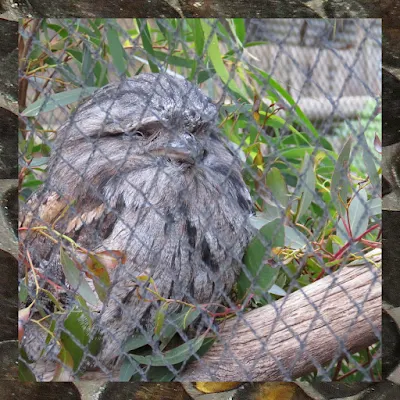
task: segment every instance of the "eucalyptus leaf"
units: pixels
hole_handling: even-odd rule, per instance
[[[368,226],[369,213],[367,199],[367,195],[365,187],[357,192],[351,201],[348,211],[349,223],[353,238],[353,239],[365,232]]]
[[[180,330],[183,331],[193,322],[198,318],[200,314],[200,310],[192,308],[185,306],[181,312],[175,314],[169,315],[166,319],[164,326],[160,334],[161,337],[162,347],[165,347],[176,333]]]
[[[215,32],[214,33],[211,24],[210,26],[210,21],[204,20],[200,20],[201,24],[205,37],[208,42],[207,53],[214,68],[220,78],[235,95],[237,99],[241,99],[243,101],[247,101],[247,95],[241,91],[234,80],[230,78],[230,74],[225,65],[223,61],[222,55],[220,51],[218,38]]]
[[[110,52],[113,60],[113,64],[118,71],[120,75],[126,74],[127,68],[126,54],[124,49],[122,45],[117,31],[113,26],[107,25],[107,31],[106,29],[107,36],[107,40]]]
[[[275,80],[267,73],[259,68],[255,68],[268,83],[271,87],[277,91],[282,98],[286,100],[288,104],[292,107],[298,116],[300,121],[303,125],[305,127],[312,133],[314,137],[321,137],[311,122],[298,105],[297,103],[289,93],[287,90],[286,90]]]
[[[145,346],[149,343],[149,340],[144,334],[140,333],[135,333],[127,340],[123,347],[123,351],[126,352],[132,351]]]
[[[336,252],[351,239],[343,223],[343,220],[340,218],[337,223],[336,228],[336,235],[332,235],[332,245],[335,252]]]
[[[147,373],[146,376],[148,381],[153,382],[169,382],[173,380],[176,376],[176,375],[170,368],[166,367],[151,367]],[[175,366],[175,369],[178,369],[178,366]]]
[[[352,144],[352,138],[350,137],[345,144],[337,160],[334,171],[332,176],[331,185],[331,197],[336,209],[341,216],[345,216],[346,212],[346,207],[349,184],[348,177],[347,177],[349,166],[349,161]]]
[[[309,241],[305,235],[296,229],[292,227],[288,226],[285,226],[285,246],[296,250],[297,249],[301,249],[305,247],[309,244]]]
[[[305,156],[306,153],[311,154],[315,151],[315,147],[311,147],[307,146],[308,147],[303,147],[284,149],[281,150],[279,155],[284,161],[295,159],[303,160]],[[331,151],[325,150],[325,152],[333,157],[336,157],[335,153]]]
[[[368,207],[370,216],[382,214],[382,199],[380,198],[373,198],[375,199],[370,199],[368,202]]]
[[[74,370],[76,371],[80,366],[84,353],[84,347],[88,344],[89,340],[90,327],[91,323],[81,310],[73,310],[67,317],[64,323],[65,330],[61,331],[61,337],[62,343],[65,349],[71,357],[73,361]]]
[[[188,18],[187,21],[188,23],[191,27],[194,39],[196,55],[197,54],[200,58],[203,54],[205,41],[204,34],[200,20],[196,18],[192,19]]]
[[[271,294],[279,296],[285,296],[287,294],[286,291],[277,285],[275,284],[274,283],[268,291]]]
[[[285,180],[282,175],[278,168],[272,167],[268,172],[266,179],[266,186],[272,194],[272,200],[277,202],[285,208],[288,204],[289,197],[288,196],[288,192]]]
[[[377,166],[373,158],[370,153],[370,150],[366,147],[365,147],[363,151],[363,155],[364,163],[366,167],[367,173],[370,179],[372,185],[376,190],[380,190],[380,180]],[[366,142],[365,146],[367,146]]]
[[[195,61],[195,60],[185,58],[171,55],[168,54],[160,51],[153,51],[154,56],[161,61],[165,62],[170,65],[174,65],[179,67],[183,67],[192,69],[194,65]]]
[[[166,310],[168,307],[168,302],[166,302],[158,309],[155,315],[155,324],[154,331],[155,335],[158,335],[160,333],[164,323]]]
[[[265,206],[265,211],[261,212],[256,212],[256,215],[254,215],[250,216],[249,220],[251,225],[258,230],[260,230],[263,226],[272,221],[276,219],[281,217],[281,213],[279,209],[277,207],[270,205]]]
[[[141,356],[132,354],[131,357],[135,360],[140,364],[155,366],[165,366],[177,364],[187,360],[194,354],[199,350],[205,338],[205,334],[197,338],[189,340],[185,343],[173,349],[168,351],[161,355],[155,355]]]
[[[80,88],[67,91],[50,95],[50,96],[40,99],[29,105],[21,114],[22,116],[29,117],[33,117],[38,115],[39,113],[51,111],[59,107],[67,105],[83,99],[88,96],[95,92],[99,88],[93,87],[86,87],[84,88]]]
[[[67,317],[64,322],[64,326],[67,332],[73,335],[76,340],[85,345],[89,342],[89,335],[91,327],[91,323],[86,315],[80,310],[76,308],[76,309],[72,310]]]
[[[28,363],[24,360],[20,360],[18,364],[18,372],[19,380],[23,382],[36,382],[36,378],[34,374],[30,368]]]
[[[145,20],[137,19],[136,21],[138,25],[144,49],[145,49],[147,54],[148,54],[148,63],[152,73],[158,73],[159,69],[155,62],[151,59],[154,57],[154,51],[151,39],[151,37],[148,24]]]
[[[58,380],[58,377],[61,376],[62,372],[63,371],[65,366],[69,368],[70,369],[75,369],[74,362],[73,358],[67,349],[63,346],[62,346],[59,353],[57,357],[61,362],[61,368],[57,371],[56,369],[56,374],[53,378],[53,382],[54,381]]]
[[[135,376],[141,377],[141,374],[137,371],[139,371],[140,367],[137,362],[129,357],[125,356],[119,372],[119,381],[122,382],[128,382]]]
[[[97,305],[98,301],[96,296],[85,279],[84,274],[80,272],[71,258],[66,254],[66,253],[62,246],[60,249],[60,259],[63,270],[66,278],[72,289],[76,290],[87,302],[93,305]]]
[[[28,295],[29,294],[28,289],[25,283],[25,280],[21,280],[19,286],[19,290],[18,294],[20,303],[25,303],[26,299],[27,299]]]
[[[244,298],[250,288],[253,288],[255,294],[261,296],[271,288],[279,274],[280,268],[270,266],[265,264],[265,258],[273,258],[272,249],[275,247],[283,247],[284,243],[284,227],[280,218],[278,218],[266,224],[261,228],[259,237],[255,237],[248,246],[245,253],[244,260],[247,272],[242,269],[237,282],[238,294],[240,298]]]
[[[47,164],[48,163],[50,158],[48,157],[40,157],[36,158],[33,158],[28,166],[32,168]]]
[[[90,86],[94,86],[94,76],[93,72],[94,66],[93,59],[89,48],[87,44],[85,42],[83,45],[83,54],[81,70],[82,70],[82,76],[85,77],[85,85]]]
[[[299,174],[298,187],[296,193],[300,193],[300,199],[298,205],[295,223],[301,216],[307,212],[315,195],[315,187],[316,181],[313,163],[311,162],[310,155],[306,152]]]
[[[231,26],[232,30],[236,37],[240,42],[241,45],[243,45],[245,41],[246,37],[246,31],[245,22],[243,18],[234,18],[232,19],[234,27]]]

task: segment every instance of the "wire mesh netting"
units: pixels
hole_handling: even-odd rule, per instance
[[[381,20],[181,20],[31,19],[20,22],[20,132],[20,285],[20,374],[24,380],[72,380],[96,370],[115,380],[165,381],[184,378],[188,366],[203,360],[203,369],[217,346],[223,346],[224,360],[219,361],[245,380],[277,378],[377,380],[380,376],[380,303],[375,303],[380,289],[380,254]],[[371,274],[363,287],[354,277],[344,281],[337,277],[351,266]],[[266,359],[272,359],[279,375],[263,368]],[[284,314],[294,301],[302,312],[292,311],[290,321]]]

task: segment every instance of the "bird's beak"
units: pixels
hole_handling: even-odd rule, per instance
[[[152,153],[158,155],[162,155],[169,159],[192,165],[199,159],[203,151],[200,145],[193,135],[189,133],[184,133],[175,137],[166,145],[160,148],[152,150]]]

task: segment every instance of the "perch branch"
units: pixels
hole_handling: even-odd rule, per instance
[[[254,310],[226,322],[220,329],[218,342],[199,360],[189,365],[179,377],[179,381],[268,381],[293,379],[313,371],[319,366],[339,357],[345,348],[349,354],[375,343],[380,335],[381,323],[381,269],[370,265],[362,267],[346,267],[272,304]]]

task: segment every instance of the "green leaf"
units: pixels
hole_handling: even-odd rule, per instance
[[[281,217],[281,216],[280,212],[278,208],[271,205],[268,205],[263,212],[257,212],[256,215],[250,217],[250,222],[252,226],[258,230],[259,230],[265,225],[275,219]]]
[[[151,367],[147,373],[146,377],[148,381],[153,382],[169,382],[173,380],[175,378],[176,374],[167,367]]]
[[[107,24],[107,40],[109,47],[109,51],[111,55],[114,65],[118,71],[120,75],[125,75],[127,71],[126,53],[121,43],[117,30],[111,26]]]
[[[161,355],[152,355],[144,356],[132,355],[130,356],[140,364],[155,366],[165,366],[177,364],[187,360],[194,354],[199,350],[205,338],[205,335],[200,336],[200,337],[189,340],[185,343],[173,349],[168,351]]]
[[[311,146],[310,140],[308,136],[305,134],[301,132],[296,132],[280,140],[281,148],[284,148],[291,145],[294,145],[298,147],[307,146]]]
[[[177,332],[180,328],[183,332],[200,314],[200,310],[190,307],[185,306],[181,312],[173,314],[168,316],[165,323],[160,335],[161,343],[161,349],[165,348],[166,346]]]
[[[287,207],[289,198],[286,183],[280,171],[276,167],[272,167],[268,172],[266,179],[266,186],[271,192],[273,197],[272,201],[276,201],[286,208]]]
[[[207,52],[211,62],[217,73],[221,79],[233,93],[234,93],[238,100],[240,99],[247,102],[247,96],[240,90],[235,81],[231,78],[229,73],[224,64],[222,56],[220,52],[218,39],[216,34],[213,30],[209,23],[210,21],[205,19],[201,19],[201,24],[207,40],[208,44]]]
[[[159,69],[157,65],[151,60],[154,56],[154,51],[152,45],[151,37],[148,25],[146,21],[147,20],[136,19],[137,22],[142,40],[143,46],[146,51],[148,55],[148,61],[151,72],[158,73]]]
[[[286,291],[279,286],[275,284],[274,283],[268,291],[271,294],[279,296],[285,296],[287,294]]]
[[[266,79],[268,84],[280,94],[289,104],[294,110],[297,114],[303,126],[307,128],[314,136],[314,137],[319,138],[319,134],[311,122],[304,113],[289,93],[276,81],[268,74],[264,71],[258,68],[253,67]]]
[[[159,335],[159,333],[160,333],[164,323],[166,310],[168,307],[168,302],[166,302],[158,309],[155,315],[155,326],[154,331],[155,335]]]
[[[304,248],[304,247],[308,245],[309,241],[305,235],[300,232],[297,229],[287,226],[284,227],[285,231],[285,246],[295,250]]]
[[[66,49],[66,52],[69,54],[80,63],[82,63],[83,55],[82,56],[82,51],[74,49]]]
[[[197,356],[202,357],[212,346],[216,340],[216,337],[206,337],[203,343],[200,348],[197,352]],[[190,361],[194,361],[195,357],[193,356],[190,360]]]
[[[64,322],[65,331],[61,331],[61,339],[66,351],[70,354],[73,360],[74,370],[76,371],[80,365],[81,362],[84,355],[84,347],[88,344],[91,325],[91,323],[86,315],[80,310],[76,309],[71,311]]]
[[[243,18],[233,18],[234,30],[235,35],[238,40],[239,40],[241,45],[245,42],[246,36],[246,31],[245,22]]]
[[[76,71],[73,70],[70,65],[63,63],[60,64],[59,60],[55,58],[51,57],[47,57],[43,62],[45,65],[46,63],[48,68],[57,68],[57,72],[59,72],[65,79],[67,81],[71,84],[73,84],[79,87],[82,83],[80,78],[77,76]]]
[[[192,69],[195,63],[195,60],[188,59],[181,57],[170,55],[160,51],[155,51],[154,49],[153,53],[156,58],[164,62],[166,62],[170,65],[173,65],[187,68]]]
[[[56,326],[56,322],[53,318],[48,329],[49,331],[48,335],[46,336],[45,343],[48,344],[49,344],[52,339],[53,341],[54,335],[51,334],[52,332],[53,334]]]
[[[367,173],[372,185],[376,190],[380,189],[381,185],[377,166],[371,154],[370,155],[370,150],[366,147],[364,147],[363,152],[363,157]],[[365,146],[367,145],[365,141]]]
[[[369,213],[367,199],[367,193],[365,187],[357,192],[351,201],[348,211],[349,219],[349,223],[353,238],[357,237],[367,230],[368,225]]]
[[[105,267],[97,256],[93,254],[89,254],[91,262],[87,264],[88,268],[93,274],[93,283],[97,294],[100,300],[103,302],[107,299],[107,292],[110,285],[110,280],[108,272],[106,266]]]
[[[149,340],[146,336],[141,333],[135,333],[127,340],[123,347],[123,351],[128,352],[145,346],[149,344]]]
[[[62,246],[60,249],[60,259],[63,270],[66,278],[72,289],[77,291],[87,302],[93,305],[96,305],[98,301],[95,295],[90,287],[88,283],[85,279],[84,274],[79,271],[74,262],[66,253]]]
[[[284,247],[284,229],[283,224],[281,218],[277,218],[264,226],[260,229],[260,233],[267,242],[268,246],[268,250],[275,247]]]
[[[352,138],[350,137],[345,144],[337,160],[334,171],[332,176],[331,185],[331,197],[336,209],[341,216],[345,217],[346,213],[346,209],[347,197],[349,185],[348,177],[347,177],[349,165],[349,161],[352,143]]]
[[[25,303],[26,300],[28,296],[28,290],[24,280],[21,280],[20,282],[18,294],[20,303]]]
[[[103,287],[105,286],[95,278],[93,280],[93,285],[94,283],[95,290],[99,298],[102,302],[106,301],[107,295],[107,288]]]
[[[89,19],[87,20],[93,30],[94,35],[98,37],[99,38],[101,38],[102,34],[99,29],[98,26],[102,25],[104,23],[103,19],[98,18],[96,19]]]
[[[336,235],[331,235],[332,243],[332,245],[334,252],[337,252],[341,247],[347,243],[350,238],[345,228],[342,218],[340,218],[337,223],[336,228]]]
[[[48,28],[53,30],[59,35],[63,38],[68,38],[69,34],[67,30],[60,25],[55,24],[51,24],[47,23],[47,26]]]
[[[100,87],[104,86],[108,83],[108,79],[107,74],[108,74],[108,70],[107,66],[103,63],[99,61],[97,61],[95,65],[94,72],[96,79],[95,86]]]
[[[203,83],[215,75],[216,72],[215,69],[210,66],[210,68],[205,71],[199,71],[197,79],[197,83],[200,85],[202,83]]]
[[[187,21],[190,26],[191,27],[194,39],[195,47],[196,54],[200,57],[203,57],[204,45],[205,41],[204,37],[204,33],[202,27],[200,19],[196,18],[194,19],[187,19]]]
[[[126,356],[125,357],[120,369],[119,377],[119,381],[124,382],[129,382],[136,375],[139,379],[142,375],[138,372],[140,368],[140,367],[137,362],[130,357]]]
[[[100,352],[103,342],[103,338],[101,333],[99,332],[94,335],[93,339],[89,342],[88,347],[89,350],[92,355],[95,356]]]
[[[171,32],[171,27],[169,23],[168,25],[168,20],[164,20],[156,19],[155,21],[160,31],[164,37],[165,41],[166,39],[168,43],[168,48],[170,49],[174,47],[173,38]],[[136,31],[132,32],[131,36],[133,39],[140,34]],[[163,40],[162,39],[161,37],[159,41]],[[166,26],[169,25],[168,27]]]
[[[84,43],[83,46],[83,54],[82,65],[81,69],[82,75],[85,85],[90,86],[94,86],[93,61],[92,56],[88,47],[86,43]]]
[[[315,147],[302,147],[298,148],[293,148],[282,150],[280,151],[279,156],[281,158],[285,161],[289,161],[293,159],[298,159],[303,160],[305,156],[307,153],[311,155],[315,150]],[[336,159],[336,155],[333,151],[329,151],[325,150],[326,153]]]
[[[47,164],[50,158],[51,157],[39,157],[37,158],[33,158],[29,164],[30,169],[31,168],[36,167]]]
[[[275,268],[265,265],[264,258],[273,258],[272,249],[275,247],[283,247],[284,241],[284,227],[279,217],[263,226],[260,230],[261,237],[265,239],[267,243],[263,245],[263,241],[259,237],[255,237],[247,248],[244,258],[244,262],[246,266],[247,273],[242,269],[237,283],[238,289],[238,294],[240,298],[244,298],[252,284],[257,284],[254,289],[254,293],[261,296],[269,290],[275,282],[281,268]]]
[[[368,204],[369,214],[370,216],[382,214],[382,199],[380,198],[375,198],[370,200],[369,199]]]
[[[89,341],[89,335],[91,327],[91,322],[88,317],[88,316],[83,313],[81,309],[76,308],[71,311],[67,317],[64,322],[64,326],[67,332],[72,334],[76,340],[80,342],[81,344],[86,345]]]
[[[24,360],[20,360],[18,364],[18,370],[19,380],[23,382],[36,382],[36,378],[32,371],[31,370],[28,365],[30,365]]]
[[[27,117],[33,117],[38,115],[39,113],[51,111],[59,107],[67,105],[83,99],[88,96],[95,92],[99,88],[93,87],[85,87],[84,89],[80,88],[67,91],[59,93],[53,94],[45,98],[38,100],[31,104],[23,111],[21,115]]]
[[[315,185],[316,181],[313,163],[311,162],[310,155],[306,152],[299,174],[298,184],[298,188],[296,192],[300,194],[300,199],[297,210],[295,223],[300,217],[307,212],[315,195]]]
[[[41,185],[43,182],[40,180],[32,179],[34,180],[25,181],[23,182],[22,187],[33,187],[35,188]]]
[[[58,376],[60,376],[65,366],[69,367],[69,368],[73,369],[75,368],[73,358],[69,352],[66,348],[62,346],[59,353],[57,357],[61,362],[61,369],[59,369],[57,373],[56,371],[56,377],[52,379],[57,381]]]

